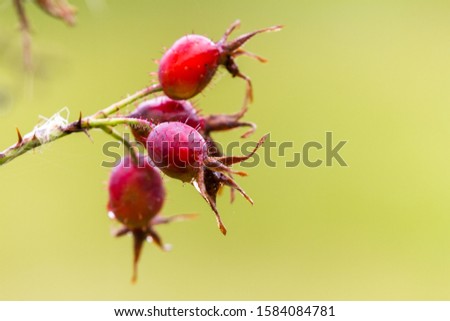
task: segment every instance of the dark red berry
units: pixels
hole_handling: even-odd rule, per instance
[[[211,207],[215,214],[219,228],[223,234],[226,234],[226,229],[223,224],[216,206],[215,196],[219,187],[224,184],[238,190],[248,201],[253,202],[229,175],[234,174],[245,176],[245,172],[234,171],[229,168],[232,164],[238,163],[246,160],[252,156],[264,141],[265,137],[261,139],[253,151],[249,155],[243,156],[219,156],[215,157],[208,155],[207,150],[208,146],[207,143],[200,133],[193,128],[183,123],[177,122],[166,122],[158,125],[152,130],[147,139],[147,149],[150,157],[155,165],[159,168],[167,175],[185,182],[189,182],[193,184]],[[214,175],[215,171],[222,175]],[[206,173],[209,178],[204,178]]]
[[[195,178],[202,167],[204,159],[207,157],[207,146],[206,142],[199,132],[193,128],[181,122],[167,122],[157,125],[150,133],[147,140],[147,148],[150,157],[156,166],[162,170],[168,176],[182,180],[184,182],[190,182]]]
[[[109,182],[109,195],[108,210],[114,213],[115,218],[130,229],[146,226],[151,219],[158,214],[163,205],[165,197],[165,191],[162,179],[158,170],[142,158],[140,159],[139,164],[135,164],[129,157],[125,157],[119,165],[115,167],[111,174]]]
[[[255,131],[256,127],[255,123],[239,121],[247,111],[246,105],[240,112],[233,114],[215,114],[204,116],[200,115],[191,103],[185,100],[175,100],[163,95],[143,102],[127,117],[146,120],[156,125],[165,122],[172,122],[176,121],[184,123],[194,128],[208,140],[211,132],[218,131],[222,131],[240,127],[251,127],[248,131],[241,136],[243,138],[248,136]],[[145,145],[146,140],[150,131],[148,128],[132,126],[131,130],[136,140]]]
[[[210,156],[222,156],[221,152],[217,145],[210,135],[215,131],[220,131],[227,130],[239,127],[250,127],[250,129],[240,137],[247,137],[256,130],[256,124],[249,122],[244,122],[240,120],[245,114],[247,110],[245,105],[240,112],[233,114],[216,114],[205,116],[201,116],[189,101],[183,100],[174,100],[166,96],[162,96],[142,102],[128,117],[146,120],[154,124],[166,122],[177,121],[184,123],[196,129],[203,137],[207,144],[207,154]],[[147,128],[133,126],[131,129],[135,139],[145,146],[150,130]],[[231,201],[234,201],[234,189],[231,187]],[[224,184],[219,184],[220,188]]]
[[[137,157],[138,162],[134,162],[131,157],[126,157],[112,171],[109,182],[109,196],[108,209],[110,216],[121,222],[124,226],[115,233],[116,236],[121,236],[129,233],[133,234],[134,246],[133,274],[132,281],[135,282],[137,278],[137,266],[144,241],[149,238],[158,246],[163,250],[167,249],[157,232],[153,228],[155,225],[167,223],[177,220],[192,218],[192,215],[177,215],[170,217],[162,217],[159,213],[164,203],[165,195],[165,191],[162,179],[158,170],[150,163],[148,158],[141,157]]]
[[[128,117],[146,120],[156,125],[157,124],[165,122],[177,121],[185,123],[190,126],[197,129],[201,132],[204,130],[205,122],[203,117],[199,116],[196,110],[189,101],[181,100],[175,100],[163,95],[140,103],[138,106]],[[146,128],[131,127],[131,129],[133,134],[137,141],[138,141],[145,145],[150,130]]]
[[[161,60],[158,73],[159,81],[166,95],[174,99],[188,99],[193,97],[202,91],[209,83],[215,74],[219,65],[223,65],[233,76],[243,78],[247,83],[247,89],[246,100],[252,101],[252,88],[250,78],[240,72],[234,60],[237,56],[244,55],[250,56],[264,62],[263,58],[243,50],[241,47],[250,39],[257,34],[264,32],[281,30],[282,26],[276,26],[263,29],[248,33],[241,36],[231,42],[227,43],[228,36],[241,24],[238,20],[230,26],[219,42],[215,43],[209,39],[203,36],[193,34],[185,36],[177,40],[163,56]]]

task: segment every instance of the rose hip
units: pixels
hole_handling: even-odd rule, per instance
[[[196,129],[203,137],[207,144],[207,152],[209,156],[222,156],[222,155],[217,145],[211,136],[211,132],[228,130],[240,127],[249,127],[251,128],[240,137],[246,138],[256,130],[256,124],[249,122],[244,122],[240,120],[245,114],[247,110],[246,104],[239,112],[232,114],[216,114],[205,116],[200,115],[190,102],[185,100],[174,100],[164,95],[142,102],[128,117],[146,120],[154,124],[173,121],[178,121],[186,124]],[[145,146],[147,137],[151,131],[147,128],[132,126],[131,130],[136,140]],[[235,197],[234,188],[231,187],[231,202],[233,202]],[[219,184],[218,188],[224,185]]]
[[[220,40],[216,43],[205,37],[200,35],[193,34],[185,36],[177,40],[163,56],[160,62],[158,74],[159,80],[165,94],[174,99],[188,99],[193,97],[202,91],[210,82],[220,65],[224,66],[233,77],[239,77],[245,80],[247,84],[246,100],[251,101],[253,96],[251,81],[249,77],[241,73],[234,59],[241,55],[246,55],[265,63],[266,60],[254,54],[243,50],[242,47],[249,39],[260,33],[280,30],[282,26],[275,26],[262,29],[242,35],[231,42],[227,42],[229,35],[240,25],[240,21],[236,21],[229,28]]]
[[[113,212],[116,219],[130,229],[141,227],[146,225],[161,209],[163,205],[165,197],[165,191],[162,179],[157,169],[150,165],[150,163],[142,158],[138,159],[140,164],[135,164],[130,157],[126,157],[112,172],[109,182],[109,197],[108,210]]]
[[[159,124],[165,122],[171,122],[176,121],[184,123],[194,128],[206,138],[210,137],[211,132],[228,130],[240,127],[249,127],[251,128],[240,137],[244,138],[247,137],[255,131],[256,125],[250,122],[244,122],[240,120],[247,111],[246,105],[239,112],[232,114],[215,114],[204,116],[200,115],[191,103],[186,100],[175,100],[163,95],[143,102],[127,117],[146,120],[154,124]],[[149,128],[131,127],[131,130],[136,140],[145,145],[146,140],[150,131]]]
[[[158,246],[165,251],[167,249],[164,245],[159,235],[154,229],[155,225],[191,218],[193,215],[177,215],[170,217],[163,217],[159,214],[164,202],[166,194],[161,176],[158,170],[149,162],[148,158],[140,156],[136,164],[130,157],[125,157],[112,171],[109,182],[109,201],[107,207],[111,217],[115,217],[124,226],[114,234],[120,236],[131,233],[134,239],[133,282],[137,280],[137,266],[144,241],[149,238]]]
[[[245,156],[212,156],[208,155],[207,150],[208,146],[206,141],[197,130],[181,122],[167,122],[157,125],[150,133],[147,140],[147,151],[155,166],[161,169],[162,172],[169,176],[180,180],[184,182],[189,182],[193,184],[215,213],[219,228],[224,235],[226,234],[226,229],[222,222],[216,206],[215,195],[218,191],[213,186],[219,187],[222,183],[238,190],[247,200],[253,204],[252,200],[248,196],[229,175],[234,174],[242,176],[246,176],[246,172],[234,171],[228,167],[232,165],[246,160],[252,156],[265,140],[265,136],[261,139],[253,151],[249,154]],[[205,173],[210,176],[205,180]],[[211,175],[217,173],[222,175]]]
[[[202,131],[205,125],[205,121],[203,117],[199,116],[197,111],[189,101],[181,100],[175,100],[163,95],[140,103],[138,106],[128,117],[146,120],[156,125],[157,124],[165,122],[177,121],[182,122],[192,127]],[[150,130],[146,128],[130,127],[135,139],[145,145]]]

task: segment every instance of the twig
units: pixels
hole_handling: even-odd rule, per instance
[[[30,27],[25,11],[22,0],[13,0],[19,20],[20,24],[20,28],[22,35],[23,56],[25,69],[28,71],[32,71],[32,61],[31,44],[31,40]]]
[[[161,85],[157,84],[147,87],[124,99],[120,101],[115,103],[93,115],[92,118],[105,118],[117,112],[124,107],[130,104],[139,99],[162,90]]]
[[[93,128],[99,128],[105,131],[108,127],[112,127],[123,124],[152,128],[153,125],[149,122],[144,120],[138,119],[120,117],[112,118],[106,118],[119,111],[129,104],[139,99],[161,90],[160,85],[155,85],[145,88],[126,98],[118,102],[113,104],[91,116],[83,118],[80,116],[78,120],[68,124],[58,125],[53,124],[49,127],[45,124],[40,127],[38,126],[31,132],[22,136],[18,130],[18,142],[0,153],[0,166],[5,164],[35,148],[51,142],[73,133],[80,132],[86,132]],[[43,137],[39,134],[41,130],[45,130],[45,136]],[[120,136],[120,140],[126,144],[124,139]],[[116,138],[116,134],[112,131],[112,135]]]

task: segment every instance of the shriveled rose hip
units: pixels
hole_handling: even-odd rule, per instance
[[[241,73],[234,59],[241,55],[247,55],[265,63],[265,59],[243,50],[242,47],[247,41],[257,34],[270,31],[277,31],[281,29],[281,25],[262,29],[242,35],[231,42],[227,42],[228,36],[240,25],[240,21],[235,21],[229,28],[220,40],[216,43],[204,36],[193,34],[187,35],[177,40],[163,56],[160,62],[158,74],[159,81],[166,95],[174,99],[188,99],[193,97],[202,91],[209,83],[215,74],[219,66],[222,64],[233,77],[239,77],[243,79],[247,82],[247,87],[246,100],[252,101],[252,89],[251,82],[249,77]]]

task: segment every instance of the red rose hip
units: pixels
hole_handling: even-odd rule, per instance
[[[198,131],[191,127],[183,123],[177,122],[168,122],[160,124],[153,128],[148,137],[147,142],[147,151],[155,166],[159,168],[167,175],[185,182],[189,182],[193,184],[215,213],[219,228],[224,235],[226,234],[226,229],[222,222],[216,206],[215,196],[220,185],[226,185],[238,190],[247,200],[253,204],[253,202],[231,177],[231,174],[237,174],[242,176],[246,176],[246,172],[234,171],[229,168],[232,164],[239,163],[246,160],[252,156],[265,140],[265,136],[260,140],[253,151],[249,154],[245,156],[209,156],[207,152],[208,144]],[[212,175],[214,171],[224,175]]]
[[[114,168],[111,174],[109,182],[109,195],[108,210],[112,212],[117,220],[126,226],[131,229],[146,226],[151,219],[158,214],[163,205],[165,197],[165,191],[159,171],[143,158],[138,159],[140,164],[135,164],[130,157],[126,157],[119,165]]]
[[[199,132],[193,128],[181,122],[166,122],[160,124],[153,129],[150,133],[147,140],[147,148],[150,157],[155,165],[168,176],[182,180],[184,182],[190,182],[196,177],[198,172],[203,165],[203,161],[207,154],[207,146],[206,142]]]
[[[115,236],[121,236],[130,233],[133,235],[134,245],[134,253],[132,282],[137,281],[137,266],[144,241],[148,238],[165,251],[168,248],[164,245],[159,235],[154,229],[155,225],[168,223],[179,220],[190,219],[194,215],[177,215],[169,217],[162,217],[159,213],[164,203],[165,195],[165,191],[162,179],[158,170],[149,162],[148,158],[141,156],[136,158],[138,162],[134,162],[131,157],[124,158],[112,171],[109,182],[109,196],[108,209],[110,216],[116,219],[125,226],[116,231]]]
[[[177,40],[161,59],[158,74],[160,83],[166,95],[174,99],[188,99],[194,96],[203,90],[208,84],[214,75],[219,64],[220,56],[219,47],[209,39],[200,35],[188,35]]]
[[[196,129],[203,137],[207,144],[208,148],[207,152],[209,156],[223,156],[210,134],[215,131],[222,131],[240,127],[251,127],[241,137],[247,137],[256,130],[256,125],[250,122],[240,121],[247,111],[246,104],[239,112],[232,114],[215,114],[204,116],[200,115],[191,103],[186,100],[174,100],[164,95],[151,99],[147,100],[141,103],[128,117],[133,118],[142,119],[156,125],[160,123],[178,121]],[[136,140],[145,146],[150,131],[147,127],[131,126],[131,130]],[[206,180],[207,191],[216,190],[216,195],[220,186],[214,186],[213,180]],[[231,187],[231,201],[234,201],[234,189]],[[207,189],[210,184],[211,188]]]
[[[152,99],[147,100],[139,104],[137,108],[126,117],[145,120],[155,125],[166,122],[182,122],[194,128],[208,141],[210,137],[211,132],[228,130],[241,127],[251,127],[241,137],[246,138],[256,130],[256,125],[251,122],[240,121],[248,110],[245,104],[239,112],[232,114],[215,114],[204,116],[200,115],[191,103],[186,100],[175,100],[163,95]],[[136,140],[144,145],[150,132],[150,129],[137,126],[131,126],[131,130]]]
[[[270,31],[276,31],[281,29],[281,26],[275,26],[259,30],[242,35],[236,39],[228,43],[226,38],[241,24],[238,20],[230,26],[219,42],[215,43],[209,39],[203,36],[193,34],[185,36],[176,41],[164,55],[160,61],[158,75],[159,81],[165,94],[171,98],[176,99],[188,99],[193,97],[202,91],[209,83],[215,74],[219,65],[223,65],[233,77],[239,77],[243,79],[247,82],[247,89],[246,100],[252,101],[252,88],[250,78],[240,72],[234,60],[237,56],[246,55],[265,63],[265,59],[243,50],[242,47],[247,41],[257,34]]]
[[[165,122],[171,122],[176,121],[184,123],[202,132],[204,130],[205,122],[204,118],[198,115],[197,111],[188,100],[174,100],[164,95],[151,99],[147,100],[139,104],[138,107],[127,117],[146,120],[156,125]],[[145,145],[150,131],[148,128],[140,128],[132,125],[131,130],[136,140]]]

